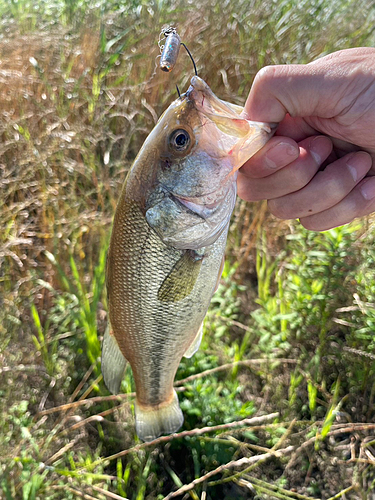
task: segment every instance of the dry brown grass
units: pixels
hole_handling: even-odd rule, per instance
[[[89,290],[100,253],[108,239],[111,220],[125,175],[146,136],[165,107],[176,97],[175,82],[184,91],[193,72],[191,61],[182,50],[176,69],[170,76],[155,70],[155,59],[159,53],[157,42],[162,25],[177,23],[179,33],[193,54],[199,73],[218,96],[243,105],[255,73],[265,64],[303,63],[335,49],[374,43],[374,15],[365,0],[343,2],[241,1],[237,4],[206,0],[198,6],[181,1],[149,3],[150,9],[105,12],[102,18],[97,12],[79,13],[71,27],[59,20],[35,23],[3,22],[0,48],[0,361],[10,369],[5,371],[0,415],[8,419],[8,406],[19,400],[29,400],[31,409],[37,413],[41,400],[49,406],[67,403],[72,392],[68,377],[76,384],[87,368],[81,331],[55,308],[58,299],[69,314],[70,305],[62,275],[46,256],[46,250],[54,255],[66,276],[74,281],[69,257],[74,257],[82,284]],[[246,282],[248,300],[241,311],[247,314],[253,309],[256,292],[255,255],[262,234],[270,256],[276,256],[285,246],[284,234],[295,231],[294,226],[270,217],[264,203],[248,204],[241,202],[236,205],[229,238],[228,259],[238,263],[236,280]],[[242,374],[247,393],[251,392],[257,404],[273,405],[268,396],[271,386],[277,384],[283,397],[288,392],[289,370],[270,370],[260,373]],[[31,339],[36,330],[30,314],[30,304],[36,304],[49,347],[56,338],[63,340],[53,360],[57,362],[55,388]],[[96,449],[98,436],[89,425],[89,430],[54,443],[42,456],[50,457],[76,438]],[[75,416],[85,422],[80,428],[113,413],[102,406],[88,415],[79,413]],[[370,464],[371,457],[364,458],[364,434],[358,436],[364,463],[354,456],[350,473],[358,473]],[[305,466],[311,447],[298,454],[298,467]],[[290,483],[300,486],[301,476],[288,471]],[[53,423],[41,419],[36,426],[55,428]],[[36,370],[12,369],[23,363]],[[345,466],[344,462],[334,476],[336,482]],[[18,441],[15,453],[21,449],[25,441]],[[324,469],[323,449],[319,472]],[[296,431],[293,444],[297,449],[298,435]],[[105,423],[110,428],[115,425],[109,418]],[[270,477],[279,466],[275,461]],[[5,440],[0,447],[6,456]],[[84,454],[85,444],[76,448]],[[128,405],[125,417],[131,418]],[[125,440],[134,439],[128,432]]]

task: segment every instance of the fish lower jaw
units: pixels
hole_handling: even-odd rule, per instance
[[[209,214],[213,210],[218,206],[219,202],[217,202],[209,204],[201,204],[195,203],[187,199],[175,196],[175,199],[185,207],[192,211],[194,213],[205,219]]]

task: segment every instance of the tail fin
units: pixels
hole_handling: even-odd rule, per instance
[[[142,406],[135,400],[136,426],[136,430],[138,437],[144,441],[150,441],[158,437],[163,434],[170,434],[175,432],[182,426],[184,419],[182,412],[179,406],[179,402],[175,390],[171,401],[164,405],[160,405],[157,407],[146,407]]]

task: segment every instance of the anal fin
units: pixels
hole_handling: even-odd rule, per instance
[[[191,358],[198,350],[200,346],[202,340],[203,332],[203,321],[197,333],[197,334],[193,341],[187,350],[184,355],[185,358]]]
[[[116,341],[115,337],[111,334],[109,321],[103,338],[102,347],[101,368],[104,382],[109,391],[114,394],[119,393],[122,380],[127,362],[120,350]]]
[[[150,441],[158,437],[163,434],[170,434],[176,432],[182,425],[184,420],[182,412],[180,408],[178,398],[176,392],[173,390],[173,397],[169,402],[153,407],[152,406],[148,407],[141,405],[136,400],[135,403],[136,430],[138,437],[144,441]]]

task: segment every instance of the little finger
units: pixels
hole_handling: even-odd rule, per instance
[[[283,219],[289,219],[305,217],[325,211],[337,204],[349,194],[352,190],[365,176],[371,167],[372,163],[370,155],[365,152],[358,152],[356,153],[351,153],[337,160],[330,164],[323,170],[318,172],[306,186],[300,190],[278,198],[270,200],[268,204],[270,211],[277,217]]]
[[[350,194],[337,204],[329,209],[314,215],[304,217],[300,219],[301,224],[307,229],[317,231],[324,231],[350,222],[356,218],[365,216],[375,211],[375,177],[365,177],[350,193]]]

